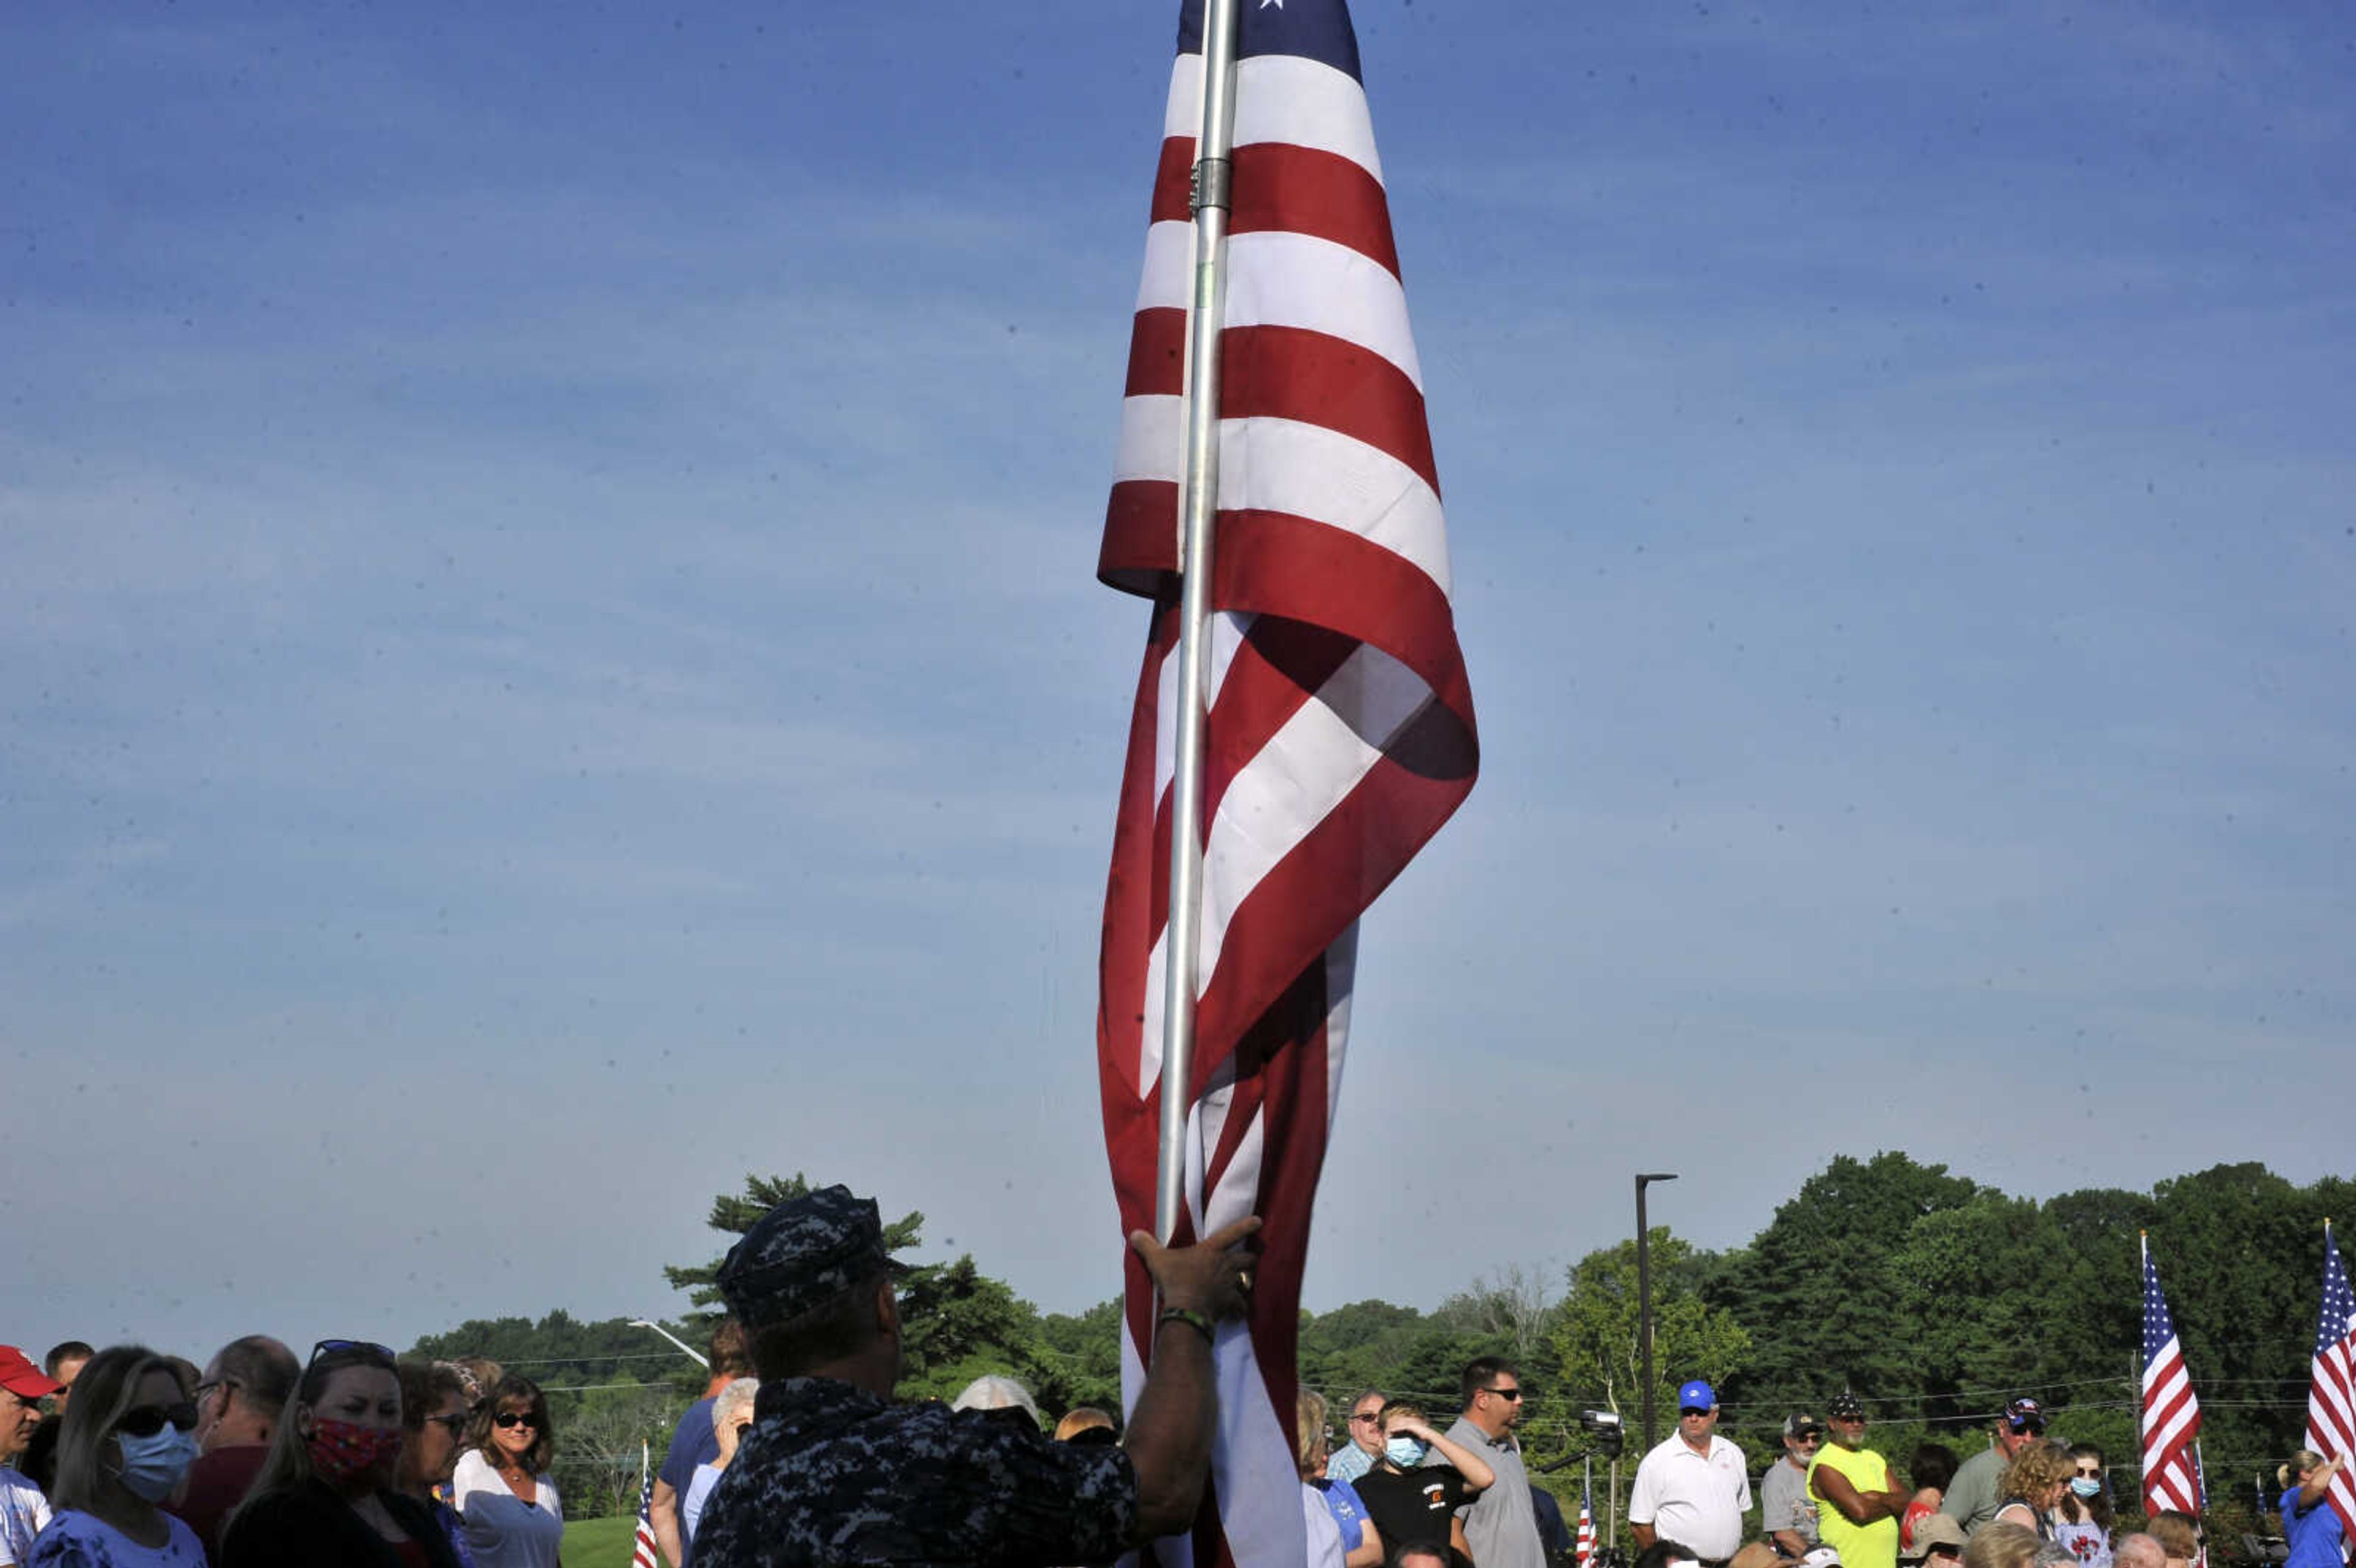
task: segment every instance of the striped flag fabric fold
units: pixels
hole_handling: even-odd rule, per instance
[[[641,1496],[637,1509],[630,1568],[663,1568],[651,1522],[650,1512],[651,1486],[654,1477],[650,1467],[650,1448],[642,1441],[642,1477]]]
[[[1164,1563],[1297,1564],[1304,1545],[1292,1447],[1297,1312],[1311,1215],[1345,1053],[1359,916],[1462,802],[1478,772],[1475,720],[1451,612],[1444,522],[1414,346],[1351,23],[1344,0],[1287,0],[1241,10],[1220,376],[1220,465],[1208,670],[1202,920],[1183,1241],[1257,1211],[1264,1217],[1248,1324],[1224,1328],[1215,1347],[1220,1403],[1210,1496],[1193,1536],[1157,1548]],[[1187,0],[1170,83],[1098,575],[1151,602],[1119,796],[1103,923],[1098,1047],[1107,1147],[1124,1231],[1154,1226],[1175,695],[1186,334],[1194,256],[1188,193],[1202,96],[1202,0]],[[1133,1401],[1151,1339],[1151,1284],[1133,1256],[1127,1262],[1123,1372]]]
[[[2356,1302],[2328,1220],[2325,1226],[2325,1272],[2312,1363],[2305,1440],[2307,1446],[2328,1458],[2339,1455],[2356,1462]],[[2356,1485],[2345,1467],[2333,1475],[2327,1494],[2346,1534],[2356,1539]]]
[[[2194,1447],[2201,1424],[2201,1410],[2190,1385],[2179,1339],[2163,1296],[2156,1268],[2147,1246],[2143,1262],[2143,1367],[2140,1400],[2140,1444],[2143,1476],[2142,1493],[2147,1516],[2169,1509],[2197,1514],[2201,1511],[2201,1494]]]
[[[1590,1497],[1587,1488],[1583,1485],[1574,1547],[1575,1568],[1588,1568],[1593,1557],[1595,1549],[1595,1532]]]

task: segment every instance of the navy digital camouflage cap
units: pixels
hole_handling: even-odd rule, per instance
[[[893,1264],[884,1248],[878,1205],[838,1184],[779,1203],[760,1219],[730,1251],[716,1274],[716,1283],[733,1312],[749,1328],[787,1321],[821,1305]]]

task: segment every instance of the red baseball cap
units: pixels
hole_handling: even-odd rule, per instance
[[[0,1386],[27,1400],[40,1399],[59,1392],[66,1386],[48,1377],[16,1347],[0,1344]]]

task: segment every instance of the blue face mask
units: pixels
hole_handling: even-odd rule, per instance
[[[115,1439],[122,1455],[121,1480],[134,1494],[151,1504],[161,1503],[171,1495],[189,1468],[198,1452],[193,1435],[180,1430],[167,1422],[157,1433],[143,1436],[119,1432]]]
[[[2081,1499],[2091,1499],[2100,1495],[2102,1488],[2100,1479],[2095,1477],[2075,1477],[2070,1482],[2071,1490]]]
[[[1427,1445],[1410,1436],[1393,1436],[1387,1440],[1385,1452],[1388,1460],[1403,1468],[1414,1468],[1420,1465],[1427,1452]]]

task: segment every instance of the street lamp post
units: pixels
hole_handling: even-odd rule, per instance
[[[707,1358],[695,1350],[658,1322],[651,1320],[631,1320],[629,1326],[649,1329],[657,1333],[709,1371],[710,1363]]]
[[[1678,1179],[1676,1173],[1639,1173],[1634,1176],[1640,1319],[1639,1329],[1642,1361],[1642,1414],[1644,1451],[1649,1453],[1655,1441],[1654,1344],[1649,1273],[1649,1241],[1645,1189],[1650,1183]]]

